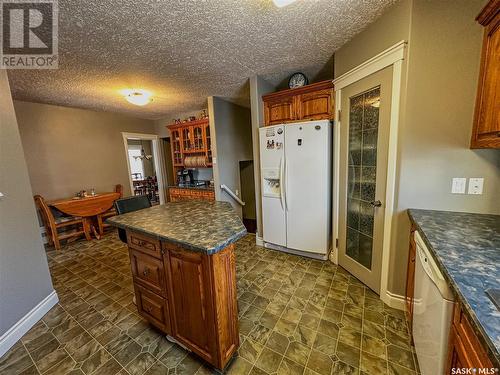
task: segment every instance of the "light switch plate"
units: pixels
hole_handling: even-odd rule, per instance
[[[470,178],[469,181],[468,194],[477,195],[479,195],[483,193],[484,178]]]
[[[467,179],[465,178],[453,178],[452,181],[452,188],[451,192],[454,194],[465,194],[466,188],[466,183]]]

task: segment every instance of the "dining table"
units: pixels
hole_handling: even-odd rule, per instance
[[[87,225],[96,238],[100,240],[101,234],[96,228],[96,224],[97,216],[104,213],[112,208],[115,201],[120,198],[120,193],[116,192],[104,192],[82,197],[72,197],[54,200],[47,202],[47,205],[56,209],[67,215],[78,217],[82,217],[85,221],[85,225]]]

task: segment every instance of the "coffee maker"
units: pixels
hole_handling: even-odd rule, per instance
[[[189,186],[194,184],[194,179],[193,170],[189,169],[184,169],[177,172],[177,181],[179,186]]]

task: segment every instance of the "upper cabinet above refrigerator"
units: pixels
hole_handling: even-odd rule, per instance
[[[328,80],[296,88],[284,90],[268,94],[263,96],[264,108],[264,126],[269,126],[278,124],[291,123],[299,121],[314,120],[334,120],[334,93],[332,81]]]

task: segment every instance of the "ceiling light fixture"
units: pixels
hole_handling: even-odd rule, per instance
[[[291,4],[295,2],[297,0],[273,0],[273,2],[277,7],[281,8]]]
[[[152,93],[146,90],[142,89],[126,89],[121,91],[127,101],[132,104],[139,106],[143,106],[151,102],[152,100],[151,95],[152,97]]]

